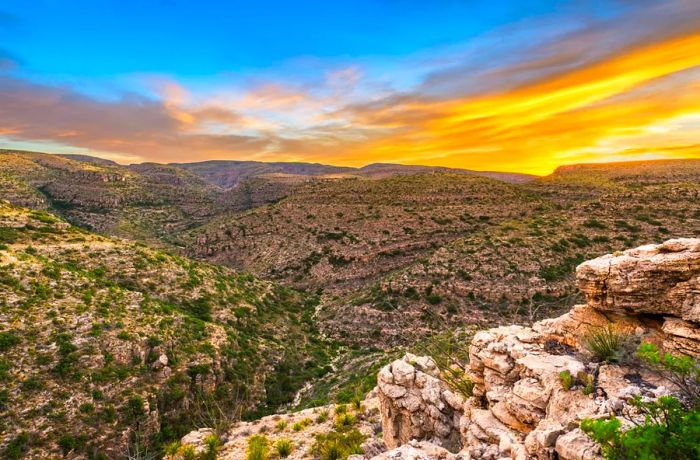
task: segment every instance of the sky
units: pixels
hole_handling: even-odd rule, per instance
[[[0,148],[94,155],[124,163],[201,161],[211,159],[314,162],[353,166],[386,162],[545,174],[564,164],[666,158],[700,158],[700,0],[578,0],[566,1],[506,0],[256,1],[3,0],[0,4]]]

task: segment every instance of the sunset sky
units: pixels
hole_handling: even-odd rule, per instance
[[[52,152],[90,154],[122,162],[186,162],[216,159],[319,162],[329,164],[359,166],[377,161],[546,174],[561,164],[660,158],[700,158],[700,0],[590,0],[569,1],[429,0],[249,2],[235,1],[133,1],[11,0],[0,3],[0,147]]]

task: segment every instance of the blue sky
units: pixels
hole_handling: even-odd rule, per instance
[[[634,51],[696,33],[700,28],[700,3],[695,0],[429,1],[387,0],[266,2],[182,1],[8,1],[0,5],[0,146],[89,153],[124,161],[180,161],[220,158],[320,161],[339,164],[362,164],[376,160],[499,169],[539,171],[581,157],[596,160],[625,157],[624,151],[640,146],[621,143],[620,152],[608,150],[609,139],[593,135],[580,145],[551,146],[535,124],[516,144],[500,136],[475,136],[466,124],[443,131],[444,120],[494,118],[489,109],[473,114],[480,98],[510,94],[526,98],[517,91],[560,79],[579,86],[580,79],[566,78],[606,60],[615,61]],[[618,80],[631,82],[597,99],[588,97],[556,114],[534,114],[533,121],[549,116],[559,127],[572,109],[605,102],[611,97],[629,97],[643,86],[667,78],[691,87],[695,80],[692,42],[682,57],[651,49],[639,65],[650,65],[647,79],[638,80],[631,67]],[[525,143],[549,152],[546,161],[514,148]],[[680,111],[676,108],[645,117],[640,123],[655,123]],[[673,122],[684,127],[683,146],[693,146],[686,127],[696,125],[693,119]],[[614,80],[603,65],[592,79]],[[657,148],[640,153],[640,157],[658,157],[666,154]],[[691,96],[683,93],[685,103],[695,107]],[[682,61],[670,67],[661,65],[671,59]],[[643,128],[625,126],[620,133]]]
[[[6,33],[2,40],[3,46],[21,58],[28,69],[39,74],[78,77],[105,77],[136,72],[153,72],[189,76],[207,76],[215,73],[245,71],[276,66],[285,61],[305,56],[317,58],[354,58],[370,56],[402,56],[424,49],[460,42],[506,24],[566,8],[566,2],[538,1],[438,1],[434,2],[393,0],[377,2],[364,0],[346,1],[245,2],[241,1],[39,1],[6,1],[2,7]],[[597,10],[592,7],[585,12],[592,14]]]

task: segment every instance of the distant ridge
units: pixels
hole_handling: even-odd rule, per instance
[[[488,177],[510,183],[523,183],[535,180],[538,176],[526,174],[488,171],[480,171],[436,166],[408,165],[385,163],[374,163],[358,168],[327,165],[316,163],[288,162],[268,162],[246,161],[209,160],[204,162],[186,163],[172,163],[171,165],[188,170],[203,177],[207,182],[221,187],[230,188],[245,180],[264,175],[275,174],[286,174],[315,177],[345,175],[351,177],[361,177],[377,179],[396,176],[422,174],[443,173],[473,175]]]
[[[637,172],[650,169],[681,168],[692,166],[700,164],[700,158],[696,159],[689,158],[687,159],[668,159],[646,160],[592,163],[582,163],[563,165],[556,168],[552,175],[583,171],[583,170],[596,171],[622,171],[627,170],[631,172]]]
[[[118,166],[118,163],[111,160],[101,158],[88,155],[80,154],[57,154],[62,157],[73,160],[91,163],[108,166]]]

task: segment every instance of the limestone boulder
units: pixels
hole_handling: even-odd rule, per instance
[[[672,316],[695,323],[700,323],[700,239],[684,238],[669,240],[660,244],[643,246],[620,253],[606,255],[583,263],[577,267],[577,286],[586,297],[588,305],[598,310],[630,314],[659,314]]]

